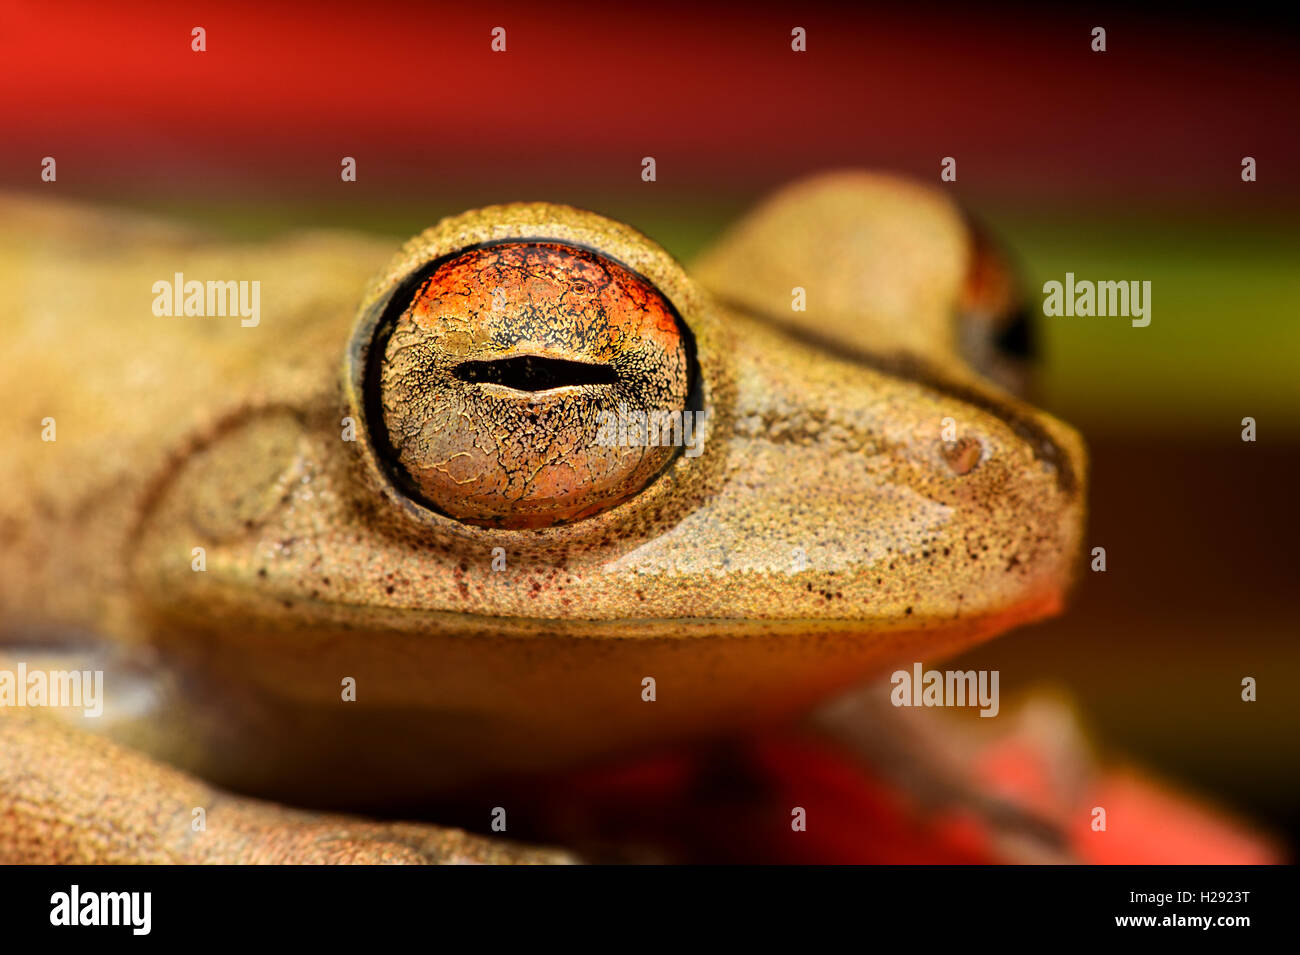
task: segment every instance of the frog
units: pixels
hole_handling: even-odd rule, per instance
[[[989,344],[1015,311],[1009,263],[942,189],[892,174],[849,169],[818,174],[779,188],[685,265],[629,224],[552,201],[492,205],[444,218],[397,249],[384,237],[318,228],[245,241],[165,219],[42,197],[4,197],[0,249],[3,433],[0,511],[0,670],[102,672],[102,713],[71,706],[0,706],[0,860],[9,862],[558,863],[582,861],[570,848],[511,841],[508,825],[471,832],[425,817],[431,799],[512,775],[544,775],[622,754],[787,725],[905,662],[940,659],[1061,610],[1074,580],[1085,513],[1086,454],[1079,433],[1007,387],[1005,353]],[[211,297],[246,281],[261,289],[257,321]]]

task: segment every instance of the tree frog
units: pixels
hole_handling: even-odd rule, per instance
[[[0,477],[0,676],[11,674],[0,716],[0,860],[88,862],[569,861],[566,851],[449,829],[419,815],[423,800],[511,774],[550,772],[643,748],[779,725],[905,661],[931,660],[1058,611],[1070,584],[1084,516],[1085,451],[1075,431],[995,384],[970,332],[999,318],[999,271],[954,205],[939,191],[884,174],[824,173],[776,192],[686,267],[634,228],[588,211],[542,202],[491,206],[446,218],[393,252],[381,238],[321,230],[244,243],[120,212],[8,197],[0,221],[3,454]],[[57,674],[102,673],[101,713],[54,693]],[[32,700],[32,672],[47,674],[48,700]],[[397,808],[416,823],[370,821]]]

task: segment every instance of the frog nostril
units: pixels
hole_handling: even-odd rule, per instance
[[[451,369],[452,376],[465,383],[488,383],[528,392],[536,392],[571,386],[614,384],[618,381],[617,369],[607,364],[600,364],[537,356],[524,355],[486,361],[464,361]]]
[[[944,442],[941,446],[941,454],[954,473],[960,476],[964,476],[974,469],[981,461],[983,454],[983,446],[981,442],[973,438],[966,437],[952,442]]]

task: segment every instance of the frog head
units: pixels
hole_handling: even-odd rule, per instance
[[[362,740],[376,771],[437,786],[496,771],[545,768],[625,747],[786,718],[901,661],[929,660],[1058,610],[1071,580],[1084,512],[1082,443],[1071,429],[998,388],[966,362],[960,319],[978,259],[968,225],[939,193],[888,177],[843,173],[801,183],[771,198],[687,269],[633,228],[589,212],[546,202],[492,206],[446,219],[409,241],[365,291],[352,325],[310,340],[320,372],[300,375],[301,390],[241,406],[159,487],[140,533],[135,572],[159,641],[200,653],[205,667],[310,714],[321,738]],[[337,704],[341,679],[353,679],[366,719]],[[206,543],[206,572],[195,575],[186,561],[194,539]],[[412,745],[430,756],[411,769]]]

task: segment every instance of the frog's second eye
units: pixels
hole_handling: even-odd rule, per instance
[[[507,528],[541,527],[585,518],[634,496],[668,465],[677,450],[668,440],[649,443],[642,429],[626,426],[644,416],[681,414],[687,407],[694,373],[691,337],[670,302],[642,276],[590,250],[556,243],[519,241],[478,247],[432,265],[413,280],[409,299],[395,303],[396,318],[377,336],[370,383],[379,445],[399,486],[409,495],[434,510],[466,523]]]

